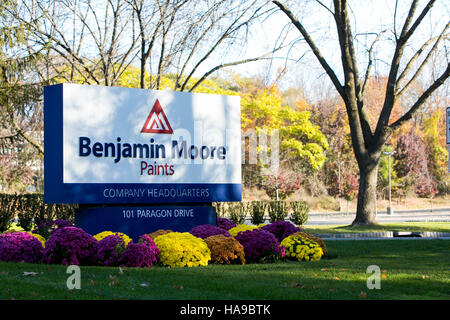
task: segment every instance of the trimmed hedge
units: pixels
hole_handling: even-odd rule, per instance
[[[213,206],[216,208],[217,216],[223,218],[227,218],[237,224],[243,224],[248,217],[250,218],[250,222],[255,225],[259,225],[265,222],[267,217],[271,223],[281,220],[289,220],[296,225],[302,225],[306,223],[308,219],[310,209],[306,201],[264,201],[239,202],[221,203],[213,203]]]
[[[38,224],[43,221],[59,220],[66,220],[74,222],[74,216],[77,205],[44,204],[43,198],[43,194],[34,193],[32,194],[8,194],[0,193],[0,233],[5,231],[10,223],[16,218],[19,220],[19,226],[28,231],[32,230],[32,224]],[[290,202],[280,201],[253,201],[250,202],[213,203],[219,217],[227,217],[237,224],[243,224],[248,216],[255,225],[263,223],[268,214],[270,222],[289,219],[296,225],[301,225],[307,222],[309,211],[309,207],[305,201],[294,201]]]
[[[32,228],[32,224],[38,224],[43,221],[47,221],[59,219],[74,222],[75,205],[66,205],[44,204],[43,194],[34,193],[32,194],[8,194],[0,193],[0,232],[7,230],[9,224],[17,217],[19,226],[29,232]]]

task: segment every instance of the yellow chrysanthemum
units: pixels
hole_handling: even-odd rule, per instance
[[[286,248],[286,255],[287,257],[295,259],[299,261],[303,260],[308,261],[316,261],[320,260],[323,254],[323,251],[319,244],[309,239],[298,234],[294,234],[282,240],[281,245]]]
[[[256,226],[252,226],[243,224],[239,225],[237,225],[237,226],[228,230],[228,231],[232,237],[235,237],[238,233],[243,232],[249,230],[253,230],[258,228]]]
[[[94,238],[98,241],[100,241],[106,237],[115,234],[121,236],[124,241],[126,247],[130,241],[131,243],[132,239],[125,234],[119,232],[105,231],[94,235]]]
[[[211,258],[211,252],[204,240],[196,237],[189,233],[172,232],[156,237],[154,241],[160,252],[160,261],[165,265],[173,267],[185,267],[206,266]]]
[[[24,232],[25,230],[21,227],[14,223],[12,224],[11,224],[9,228],[5,231],[3,232],[4,234],[9,233],[20,232]]]
[[[44,248],[45,248],[45,245],[46,239],[42,236],[38,234],[35,234],[31,232],[26,232],[29,234],[33,236],[39,240]]]

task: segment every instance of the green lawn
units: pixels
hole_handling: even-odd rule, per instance
[[[0,299],[207,299],[249,299],[392,299],[450,299],[450,240],[387,240],[357,241],[326,241],[331,258],[315,262],[284,262],[272,264],[224,265],[213,265],[195,268],[168,268],[157,266],[150,269],[137,269],[125,268],[121,274],[119,268],[95,267],[81,267],[81,290],[68,290],[66,286],[67,275],[65,266],[15,263],[0,263]],[[366,272],[369,265],[378,265],[381,270],[381,289],[368,290],[366,283],[369,276]],[[24,272],[36,272],[36,275],[24,275]]]
[[[398,223],[381,223],[377,226],[365,227],[361,226],[357,227],[351,227],[348,225],[318,225],[310,226],[306,225],[301,228],[310,233],[316,234],[335,233],[355,233],[372,232],[395,231],[422,232],[446,232],[450,233],[450,222],[400,222]]]

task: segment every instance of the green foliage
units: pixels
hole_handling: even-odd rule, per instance
[[[217,218],[218,217],[225,217],[226,215],[226,207],[224,202],[215,202],[212,204],[216,211]]]
[[[310,209],[306,201],[293,201],[289,203],[292,210],[290,217],[290,221],[296,225],[305,225],[308,219]]]
[[[15,218],[16,208],[17,210],[18,202],[19,198],[17,196],[5,194],[0,194],[0,233],[3,232],[8,229],[8,226],[11,221]]]
[[[41,63],[43,55],[41,51],[34,51],[34,45],[29,44],[29,27],[33,27],[40,22],[36,20],[28,26],[18,19],[13,19],[9,14],[14,8],[16,1],[0,1],[0,126],[2,133],[0,137],[0,185],[10,192],[24,192],[34,181],[37,176],[32,167],[40,160],[39,153],[43,153],[41,144],[31,135],[41,132],[43,124],[42,118],[42,85],[39,81],[39,77],[34,72],[37,65]]]
[[[38,224],[42,221],[60,219],[74,222],[75,206],[69,205],[44,204],[43,198],[43,194],[25,194],[21,195],[17,194],[0,194],[0,232],[5,231],[8,225],[16,216],[19,220],[19,226],[26,230],[31,230],[33,224]]]
[[[276,221],[280,220],[284,221],[288,215],[288,206],[286,202],[284,201],[270,201],[268,204],[268,213],[270,222],[272,223]]]
[[[379,162],[378,175],[378,179],[380,186],[387,190],[389,186],[389,156],[382,153]],[[392,154],[391,156],[391,183],[392,191],[396,191],[400,183],[400,180],[395,169],[397,162]],[[387,145],[383,147],[382,152],[392,152],[393,150],[392,146]]]
[[[251,208],[251,204],[250,203],[240,202],[232,202],[228,204],[228,213],[230,220],[231,220],[236,224],[243,224]]]
[[[327,137],[321,132],[319,127],[311,122],[311,115],[309,111],[302,111],[296,110],[288,106],[284,106],[282,100],[282,93],[276,86],[268,87],[260,85],[256,82],[252,83],[237,79],[238,92],[241,97],[241,125],[244,130],[250,129],[254,129],[258,132],[263,130],[272,136],[273,130],[279,130],[280,148],[282,159],[301,163],[303,167],[313,170],[317,170],[322,167],[326,159],[324,151],[329,147]],[[259,150],[271,153],[270,150]]]
[[[39,197],[32,194],[25,194],[20,196],[19,205],[17,209],[17,216],[19,220],[19,224],[23,229],[27,231],[31,231],[32,227],[33,221],[40,209],[44,206],[42,197]]]
[[[424,138],[427,143],[429,151],[429,169],[431,174],[435,180],[442,181],[446,179],[448,175],[447,171],[448,165],[448,149],[441,142],[441,138],[445,137],[445,134],[441,133],[439,129],[444,126],[443,111],[438,109],[439,110],[434,111],[431,115],[424,120],[423,125]]]
[[[251,204],[252,208],[251,213],[251,223],[255,225],[259,225],[265,222],[265,215],[267,208],[268,205],[266,201],[252,201]]]
[[[286,152],[287,156],[292,159],[303,160],[309,165],[312,170],[317,170],[322,167],[326,159],[324,152],[329,147],[327,138],[320,130],[318,126],[313,124],[310,120],[311,115],[309,111],[298,112],[289,107],[282,107],[279,112],[279,116],[282,121],[283,125],[280,130],[281,149]]]

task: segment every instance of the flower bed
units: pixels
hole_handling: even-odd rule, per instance
[[[153,239],[148,235],[142,235],[139,239],[138,243],[146,246],[151,250],[151,254],[156,258],[151,261],[155,262],[159,261],[160,257],[160,252],[159,248],[156,245]]]
[[[47,232],[49,236],[47,240],[41,235],[23,231],[17,232],[10,230],[0,235],[0,261],[40,263],[53,264],[64,264],[139,267],[150,267],[155,264],[173,267],[188,267],[205,266],[209,263],[229,264],[234,263],[244,264],[248,262],[273,262],[285,257],[298,260],[314,261],[319,259],[327,252],[325,244],[320,238],[303,232],[294,232],[299,229],[288,222],[281,221],[258,227],[246,225],[238,225],[228,230],[210,225],[200,225],[187,232],[174,232],[170,230],[158,230],[149,234],[143,234],[136,243],[127,235],[119,232],[105,231],[93,236],[81,229],[73,226],[65,226],[65,222],[47,222],[34,230]]]

